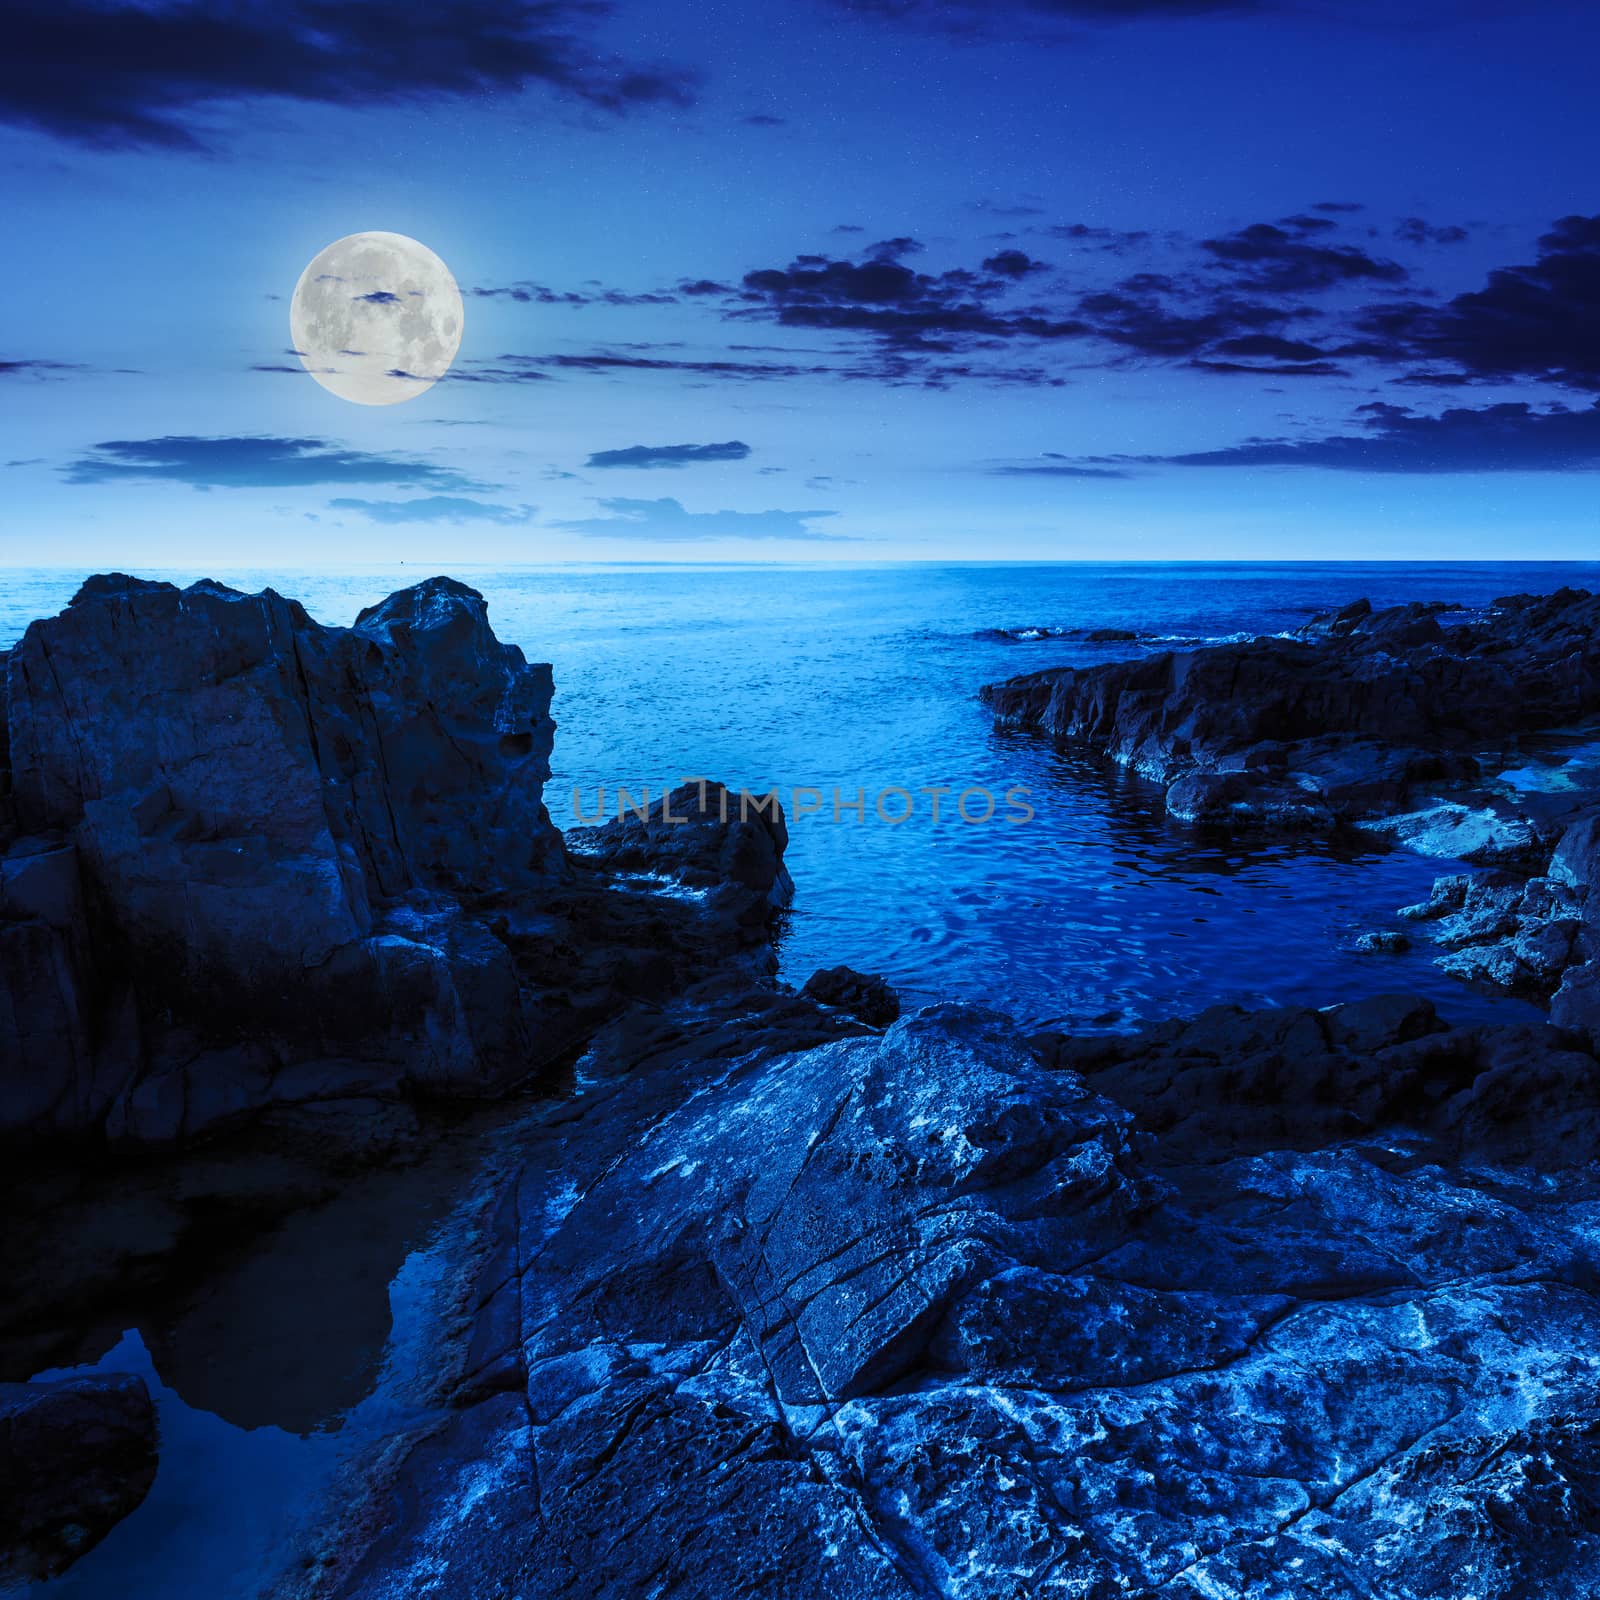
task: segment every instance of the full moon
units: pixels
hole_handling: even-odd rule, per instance
[[[386,232],[360,232],[329,243],[305,268],[294,291],[290,314],[292,343],[304,366],[320,385],[338,397],[365,405],[389,405],[417,397],[445,375],[459,351],[465,312],[458,287],[446,264],[427,247],[407,236]]]

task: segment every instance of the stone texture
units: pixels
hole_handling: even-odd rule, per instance
[[[1591,1264],[1600,1063],[1550,1028],[1449,1030],[1423,1000],[1397,996],[1323,1011],[1216,1011],[1128,1038],[1020,1037],[1002,1017],[961,1007],[930,1007],[877,1034],[812,1045],[797,1012],[792,1048],[695,1055],[694,1041],[718,1036],[709,1010],[649,1066],[580,1098],[536,1135],[500,1206],[478,1296],[473,1370],[450,1426],[419,1444],[384,1497],[398,1512],[323,1591],[370,1600],[429,1588],[440,1596],[943,1596],[958,1600],[1157,1593],[1199,1597],[1468,1595],[1490,1600],[1589,1596],[1600,1579],[1600,1311]]]

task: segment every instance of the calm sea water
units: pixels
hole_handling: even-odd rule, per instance
[[[568,827],[574,786],[592,813],[598,787],[652,791],[694,773],[749,787],[821,790],[823,812],[793,819],[790,864],[799,890],[780,945],[785,975],[795,981],[838,961],[886,974],[910,999],[959,996],[999,1006],[1033,1025],[1116,1027],[1221,1001],[1323,1003],[1402,987],[1428,992],[1454,1018],[1529,1015],[1533,1008],[1475,993],[1439,975],[1421,950],[1394,958],[1355,955],[1350,940],[1419,897],[1448,863],[1298,840],[1245,848],[1203,841],[1167,824],[1154,789],[1104,763],[993,729],[975,694],[982,683],[1044,665],[1099,661],[1162,644],[1008,643],[977,637],[983,629],[1116,627],[1190,639],[1282,631],[1312,612],[1366,595],[1378,604],[1428,597],[1481,604],[1510,591],[1600,584],[1600,566],[1336,566],[603,567],[457,571],[487,594],[497,632],[556,668],[558,732],[550,809]],[[328,1208],[300,1215],[172,1304],[130,1307],[127,1333],[87,1369],[137,1371],[148,1379],[162,1416],[162,1466],[147,1502],[62,1579],[38,1588],[42,1600],[247,1600],[293,1559],[297,1531],[346,1456],[416,1417],[407,1378],[435,1324],[430,1295],[449,1259],[438,1221],[453,1169],[438,1156],[374,1196],[351,1184]],[[243,589],[272,584],[333,624],[422,574],[394,571],[213,573]],[[0,647],[67,601],[84,573],[0,572]],[[923,787],[1028,789],[1035,819],[1021,826],[932,819]],[[875,818],[871,799],[889,786],[912,791],[917,811],[897,827]],[[867,795],[867,820],[832,816],[833,789]],[[366,1287],[352,1309],[326,1294],[328,1272]],[[305,1305],[303,1329],[265,1310]]]
[[[1279,631],[1362,595],[1380,605],[1419,597],[1481,604],[1508,592],[1600,583],[1600,564],[1342,564],[573,567],[456,570],[486,594],[497,633],[555,667],[558,731],[548,804],[559,825],[574,825],[573,789],[591,815],[602,791],[613,815],[619,786],[654,793],[692,773],[760,790],[818,790],[822,810],[792,819],[790,864],[798,892],[780,945],[784,975],[798,983],[819,966],[841,962],[884,974],[911,998],[961,997],[996,1005],[1032,1025],[1119,1026],[1220,1001],[1316,1003],[1402,987],[1426,991],[1456,1018],[1492,1014],[1504,1005],[1438,975],[1421,951],[1397,958],[1355,954],[1352,937],[1420,896],[1443,865],[1394,851],[1340,849],[1300,840],[1243,847],[1202,840],[1166,823],[1155,790],[1104,763],[1024,736],[997,734],[975,696],[982,683],[1046,665],[1100,661],[1182,640]],[[327,623],[349,624],[360,607],[424,574],[404,567],[353,572],[216,572],[239,588],[275,586]],[[0,645],[69,599],[82,573],[15,571],[0,576]],[[965,824],[952,812],[956,793],[979,786],[999,796],[1016,786],[1028,789],[1033,821]],[[983,629],[1032,627],[1137,629],[1150,642],[1101,644],[1061,639],[1016,644],[979,637]],[[876,817],[873,800],[886,787],[911,791],[912,817],[894,826]],[[835,789],[843,802],[866,792],[866,818],[833,806]],[[924,787],[951,789],[935,822]]]

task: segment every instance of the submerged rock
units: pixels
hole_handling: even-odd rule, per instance
[[[157,1474],[156,1417],[144,1380],[132,1375],[97,1375],[41,1383],[0,1383],[0,1585],[55,1576],[97,1543],[118,1522],[140,1504]]]
[[[1549,1028],[1449,1030],[1422,1000],[1400,996],[1326,1011],[1216,1012],[1126,1038],[1022,1038],[1002,1017],[958,1006],[930,1007],[876,1035],[774,1053],[671,1056],[580,1101],[534,1140],[501,1205],[474,1321],[476,1364],[451,1423],[420,1442],[380,1491],[392,1514],[331,1533],[341,1556],[319,1593],[546,1596],[948,1595],[970,1600],[1155,1592],[1206,1597],[1474,1593],[1482,1600],[1588,1596],[1599,1579],[1599,1321],[1587,1220],[1600,1193],[1592,1152],[1600,1126],[1600,1063]]]
[[[336,1102],[499,1095],[570,1051],[642,988],[667,989],[760,942],[784,875],[781,813],[752,828],[707,817],[671,837],[613,834],[595,861],[573,860],[541,799],[554,733],[551,671],[494,638],[480,594],[448,578],[433,578],[362,612],[352,628],[324,627],[272,590],[249,596],[208,581],[185,588],[114,575],[89,579],[64,613],[31,626],[6,660],[7,802],[0,880],[0,1136],[97,1136],[134,1144],[179,1143],[247,1121],[269,1108],[302,1107],[323,1128]],[[685,873],[685,835],[693,834],[696,896],[668,895],[637,879]]]

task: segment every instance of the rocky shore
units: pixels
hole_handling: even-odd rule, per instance
[[[1025,1034],[999,1013],[948,1003],[907,1012],[882,980],[832,967],[794,993],[772,977],[773,914],[789,893],[782,818],[723,821],[718,785],[688,786],[647,816],[560,838],[541,803],[553,734],[550,673],[494,639],[478,595],[442,578],[395,595],[347,629],[322,628],[281,596],[100,578],[10,653],[3,917],[5,1128],[63,1165],[139,1158],[183,1165],[239,1139],[348,1166],[425,1137],[428,1105],[553,1087],[522,1119],[464,1259],[460,1314],[435,1331],[433,1401],[351,1465],[277,1592],[284,1598],[750,1596],[1018,1600],[1029,1596],[1586,1598],[1600,1586],[1600,1071],[1592,961],[1600,881],[1594,818],[1567,801],[1503,809],[1531,840],[1488,875],[1446,879],[1406,926],[1432,929],[1466,975],[1553,997],[1550,1023],[1458,1028],[1404,994],[1317,1009],[1214,1010],[1126,1035]],[[1173,816],[1216,826],[1348,827],[1444,804],[1480,810],[1518,735],[1600,713],[1599,600],[1568,594],[1508,601],[1488,618],[1348,608],[1287,639],[1030,675],[986,692],[1002,722],[1089,744],[1165,783]],[[77,1554],[143,1493],[132,1465],[121,1502],[74,1465],[95,1422],[0,1435],[0,1468],[53,1500],[2,1540],[18,1564]],[[91,1418],[138,1395],[56,1396],[33,1383],[0,1401]],[[30,1316],[78,1314],[84,1301],[29,1289]]]
[[[1520,761],[1528,737],[1600,720],[1600,596],[1564,589],[1549,596],[1508,596],[1479,617],[1450,606],[1417,602],[1376,612],[1365,600],[1314,618],[1292,634],[1087,667],[1048,669],[987,686],[980,692],[1001,726],[1027,729],[1092,750],[1163,786],[1168,815],[1181,824],[1219,832],[1359,832],[1427,853],[1500,869],[1440,878],[1428,903],[1399,909],[1399,916],[1441,945],[1440,966],[1463,978],[1550,1000],[1552,1020],[1600,1043],[1600,845],[1600,794],[1579,787],[1522,792],[1497,780]],[[1370,949],[1400,943],[1398,931],[1371,936]]]
[[[499,1210],[455,1412],[373,1486],[371,1502],[332,1527],[304,1594],[625,1596],[664,1591],[707,1596],[1362,1595],[1580,1596],[1600,1578],[1600,1314],[1590,1222],[1599,1193],[1600,1065],[1552,1029],[1449,1030],[1426,1005],[1400,998],[1320,1011],[1217,1012],[1126,1039],[1021,1038],[1003,1016],[951,1005],[818,1044],[815,1019],[792,1017],[735,1053],[694,1045],[680,1015],[672,1057],[634,1069],[537,1135]]]
[[[431,1108],[549,1088],[607,1018],[721,972],[770,971],[770,918],[789,896],[782,816],[723,819],[720,785],[697,784],[568,848],[541,800],[554,733],[551,672],[494,638],[481,595],[444,577],[392,595],[346,629],[321,626],[285,597],[108,575],[89,580],[62,614],[34,623],[7,656],[0,733],[0,1141],[11,1175],[0,1309],[0,1377],[17,1378],[71,1356],[72,1332],[193,1273],[296,1209],[320,1203],[364,1165],[417,1160],[433,1135]],[[84,1402],[48,1410],[19,1394],[0,1434],[0,1473],[32,1474],[42,1454],[89,1459],[97,1414]],[[72,1534],[51,1544],[28,1517],[0,1537],[28,1572],[86,1550],[115,1517],[62,1513]],[[22,1419],[61,1418],[47,1431]]]
[[[1090,667],[1044,669],[982,690],[999,723],[1090,745],[1164,787],[1169,813],[1178,821],[1204,826],[1321,829],[1378,823],[1478,783],[1509,763],[1518,737],[1600,716],[1600,596],[1565,589],[1550,596],[1509,596],[1480,619],[1443,606],[1415,603],[1375,612],[1365,600],[1314,619],[1291,635],[1157,654]],[[1444,834],[1436,853],[1464,857],[1537,853],[1564,818],[1559,804],[1528,813],[1500,834],[1458,801],[1431,820]]]

